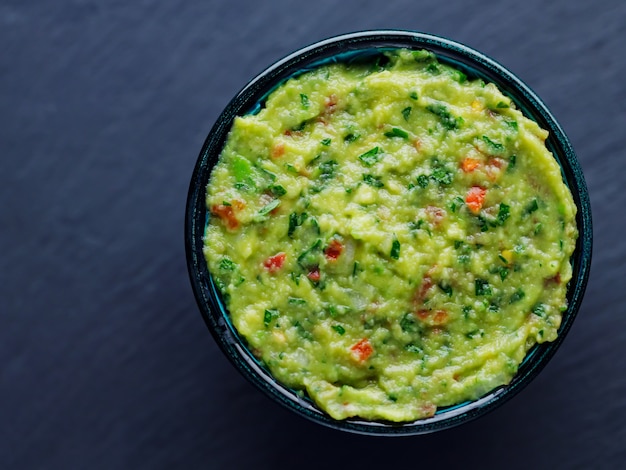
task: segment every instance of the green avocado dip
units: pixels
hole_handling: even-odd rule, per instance
[[[271,92],[260,112],[236,118],[207,188],[208,221],[203,248],[209,269],[224,299],[233,324],[252,352],[279,382],[308,396],[335,420],[351,417],[402,422],[433,416],[438,408],[473,400],[512,380],[529,349],[535,344],[555,340],[566,303],[566,289],[573,272],[570,263],[577,235],[573,197],[563,182],[559,166],[543,142],[549,134],[517,110],[513,102],[490,83],[470,79],[426,51],[393,50],[385,53],[384,60],[324,65],[290,79]]]

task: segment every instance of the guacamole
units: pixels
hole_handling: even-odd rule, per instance
[[[576,208],[557,163],[544,144],[548,133],[522,114],[498,88],[439,62],[431,52],[400,50],[386,52],[375,60],[324,65],[291,78],[275,89],[257,112],[236,118],[207,187],[207,210],[210,215],[203,248],[210,272],[225,301],[232,323],[251,351],[281,384],[302,392],[336,420],[350,417],[401,422],[432,416],[438,408],[473,400],[512,380],[530,347],[555,339],[566,304],[566,286],[572,275],[570,260],[577,239]]]

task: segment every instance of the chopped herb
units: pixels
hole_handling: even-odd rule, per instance
[[[362,154],[358,157],[364,165],[369,167],[373,165],[379,161],[381,152],[380,148],[377,146]]]
[[[251,189],[250,185],[247,184],[242,182],[236,182],[234,185],[235,188],[241,191],[248,191]]]
[[[464,242],[460,240],[455,240],[454,243],[454,248],[457,249],[461,248],[464,244]]]
[[[222,205],[227,206],[231,206],[231,203],[227,201],[222,201]]]
[[[502,281],[504,281],[508,275],[509,273],[509,269],[505,267],[501,267],[499,270],[499,274]]]
[[[442,283],[438,283],[438,287],[449,297],[451,297],[453,293],[453,291],[452,287],[448,284],[441,282]]]
[[[405,121],[408,121],[411,114],[412,108],[411,106],[404,108],[401,112]]]
[[[220,263],[219,269],[225,271],[234,271],[237,267],[237,265],[231,260],[227,258],[223,258]]]
[[[460,126],[460,120],[454,117],[448,110],[446,106],[439,104],[432,104],[427,106],[426,105],[426,109],[438,117],[439,117],[441,123],[445,129],[450,130],[458,129]]]
[[[470,255],[468,254],[462,254],[458,256],[458,259],[459,263],[463,264],[467,264],[470,260]]]
[[[486,295],[491,295],[492,293],[491,287],[488,282],[488,281],[481,279],[476,279],[475,282],[475,295],[479,296]]]
[[[426,68],[427,71],[434,74],[439,74],[440,71],[438,65],[435,63],[430,63]]]
[[[353,267],[352,276],[356,276],[357,273],[359,268],[359,263],[356,261],[355,260]]]
[[[290,272],[290,277],[294,283],[298,286],[299,286],[300,280],[300,274],[299,274],[292,272],[291,274]]]
[[[381,177],[380,176],[376,176],[369,174],[364,174],[362,177],[364,182],[369,185],[376,188],[380,188],[384,187],[384,183],[381,181]]]
[[[302,106],[304,109],[308,109],[310,104],[308,96],[305,94],[300,94],[300,98]]]
[[[419,347],[413,344],[410,343],[405,346],[405,350],[409,352],[416,353],[420,354],[422,351]]]
[[[506,125],[510,127],[512,129],[516,131],[518,130],[518,125],[517,121],[505,121]]]
[[[435,55],[432,52],[424,50],[415,50],[417,51],[412,51],[412,55],[415,61],[418,62],[427,62],[436,61]]]
[[[332,328],[335,331],[340,335],[344,335],[345,333],[345,329],[340,325],[333,325]]]
[[[508,265],[508,260],[501,255],[498,255],[498,258],[506,265]]]
[[[269,310],[270,309],[266,309],[264,313],[264,324],[266,327],[270,324],[272,320],[278,316],[278,311],[273,309]]]
[[[410,313],[406,313],[402,318],[400,321],[400,326],[403,332],[413,332],[417,331],[417,326],[415,322],[414,316]]]
[[[288,236],[291,238],[297,227],[302,225],[305,220],[307,219],[308,215],[306,212],[304,212],[298,215],[298,214],[294,212],[289,215],[289,221]]]
[[[331,140],[330,138],[327,138],[323,139],[320,143],[325,146],[329,146],[331,144]]]
[[[536,211],[539,207],[537,199],[533,199],[533,201],[532,201],[525,207],[524,212],[525,215],[528,215]]]
[[[293,173],[297,174],[299,173],[297,169],[292,165],[288,163],[284,166],[286,166],[287,170]]]
[[[329,161],[322,162],[319,166],[321,173],[319,177],[322,181],[327,181],[333,177],[338,164],[335,160],[327,160]]]
[[[385,132],[385,136],[390,138],[397,137],[408,139],[409,135],[407,132],[400,128],[395,127],[390,130],[392,131]]]
[[[511,304],[517,302],[523,298],[525,297],[525,293],[522,289],[518,289],[511,295],[510,300],[510,302]]]
[[[501,144],[493,141],[488,137],[486,135],[482,135],[482,140],[486,143],[488,148],[492,151],[496,153],[500,153],[504,150],[504,146]]]
[[[304,305],[307,303],[305,299],[292,297],[289,297],[288,299],[288,303],[294,305]]]
[[[507,169],[507,171],[510,171],[514,169],[516,164],[516,155],[511,155],[509,158],[509,163]]]
[[[564,243],[562,239],[560,239],[559,242],[559,247],[562,252],[564,244]]]
[[[281,201],[278,199],[274,199],[266,205],[259,210],[257,214],[260,216],[265,216],[267,215],[273,210],[279,206]]]
[[[426,188],[428,185],[429,181],[429,177],[426,175],[422,175],[424,174],[417,176],[417,184],[422,188]]]
[[[476,217],[476,220],[480,228],[481,232],[485,232],[488,231],[488,222],[486,218],[480,215]]]
[[[498,225],[503,225],[510,215],[510,206],[504,203],[500,203],[499,210],[497,217],[497,221]]]
[[[318,222],[316,218],[312,217],[310,219],[311,226],[315,229],[317,234],[319,235],[321,232],[321,230]]]
[[[499,307],[498,305],[494,303],[490,303],[488,307],[488,311],[493,312],[498,312],[500,308]]]
[[[396,237],[394,236],[390,253],[390,257],[397,260],[399,259],[400,251],[400,243]]]
[[[279,185],[271,185],[269,188],[270,192],[276,197],[280,197],[286,194],[287,192],[283,186]]]
[[[358,139],[360,136],[360,134],[356,133],[349,133],[344,137],[344,141],[349,143],[354,141]]]
[[[545,315],[545,307],[543,304],[539,303],[532,308],[532,313],[540,317],[544,317]]]
[[[541,223],[537,223],[535,226],[534,230],[534,234],[537,235],[541,232],[542,228],[542,224]]]
[[[463,306],[462,311],[465,319],[467,319],[468,318],[470,313],[471,313],[472,309],[470,306]]]
[[[506,103],[501,101],[497,103],[496,108],[502,108],[500,109],[509,108],[509,105]]]
[[[414,100],[418,100],[418,96],[417,92],[414,91],[409,94],[409,97]]]
[[[303,130],[306,126],[308,122],[308,120],[304,120],[297,125],[292,127],[290,130],[295,132],[299,132]]]
[[[440,184],[444,185],[448,185],[452,182],[453,178],[453,172],[449,170],[443,166],[437,166],[433,171],[431,178]]]

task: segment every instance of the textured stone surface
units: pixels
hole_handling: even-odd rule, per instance
[[[626,316],[623,268],[626,258],[624,238],[626,118],[626,4],[619,1],[586,2],[526,0],[478,3],[463,1],[318,1],[312,2],[184,1],[6,0],[0,4],[0,247],[0,468],[23,469],[263,468],[370,468],[375,464],[403,468],[433,464],[440,468],[620,468],[626,460]],[[386,439],[347,435],[311,424],[279,407],[250,386],[218,351],[199,314],[187,278],[183,241],[183,215],[188,184],[197,154],[214,120],[233,94],[265,66],[297,48],[337,33],[370,28],[399,28],[421,30],[453,38],[485,52],[515,72],[543,98],[570,137],[584,169],[593,205],[595,245],[592,273],[582,309],[566,341],[546,369],[526,390],[490,415],[453,430],[423,437]]]

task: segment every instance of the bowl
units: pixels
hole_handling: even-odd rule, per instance
[[[371,435],[416,435],[440,430],[461,424],[485,414],[514,396],[536,377],[558,349],[572,325],[581,304],[589,275],[592,251],[592,229],[590,201],[581,168],[571,145],[562,129],[545,105],[522,81],[504,67],[481,53],[457,42],[425,33],[395,30],[378,30],[351,33],[330,38],[300,49],[270,66],[255,77],[234,97],[218,118],[200,151],[191,180],[186,209],[185,232],[186,255],[191,283],[201,314],[219,347],[237,369],[260,390],[288,409],[312,421],[338,430]],[[573,276],[567,288],[568,307],[564,314],[556,341],[536,345],[530,349],[512,381],[495,389],[478,399],[439,409],[434,416],[407,423],[378,422],[359,419],[335,420],[315,406],[313,402],[301,393],[280,385],[250,351],[231,323],[228,312],[208,270],[203,253],[203,237],[209,214],[206,205],[206,189],[212,168],[216,163],[235,117],[255,111],[272,90],[292,76],[326,63],[349,60],[375,54],[381,50],[397,48],[425,49],[434,53],[439,60],[461,70],[468,76],[496,84],[503,93],[511,98],[525,116],[535,121],[550,134],[545,144],[553,154],[561,168],[563,179],[571,191],[578,210],[576,220],[579,235],[572,259]]]

